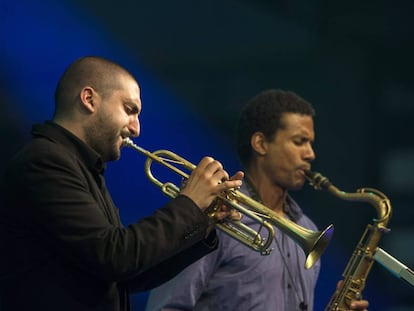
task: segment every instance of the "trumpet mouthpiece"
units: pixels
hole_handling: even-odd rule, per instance
[[[122,145],[123,147],[128,146],[132,146],[134,144],[132,140],[128,137],[127,137],[123,139]]]

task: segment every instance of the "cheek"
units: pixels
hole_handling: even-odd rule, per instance
[[[297,163],[301,161],[304,149],[297,146],[291,146],[291,147],[286,149],[286,158],[288,158],[291,163]]]
[[[297,149],[293,148],[290,146],[285,146],[285,148],[282,148],[278,149],[274,156],[275,161],[279,162],[284,163],[285,166],[290,164],[291,163],[295,163],[300,156],[300,154]]]
[[[118,130],[123,128],[128,124],[129,124],[130,119],[129,116],[125,115],[125,113],[121,112],[117,114],[115,114],[115,113],[109,116],[108,116],[110,120],[111,127]]]

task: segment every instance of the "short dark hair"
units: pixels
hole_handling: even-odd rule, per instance
[[[76,60],[66,69],[58,82],[55,91],[55,109],[67,109],[83,87],[88,86],[92,87],[104,97],[118,87],[118,81],[117,76],[123,74],[134,78],[126,69],[114,62],[104,58],[96,56],[86,56]]]
[[[250,142],[252,135],[257,132],[262,132],[267,140],[272,140],[278,129],[282,129],[284,126],[281,121],[283,113],[295,113],[304,115],[315,116],[315,111],[311,104],[293,92],[276,89],[271,89],[262,92],[250,99],[245,106],[241,110],[236,130],[236,145],[240,163],[247,168],[252,156],[252,150]]]

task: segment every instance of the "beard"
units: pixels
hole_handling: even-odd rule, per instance
[[[117,161],[120,157],[120,150],[119,141],[121,134],[119,130],[110,117],[111,116],[105,116],[98,115],[96,121],[86,129],[86,140],[87,144],[99,154],[100,154],[104,162],[113,161]]]

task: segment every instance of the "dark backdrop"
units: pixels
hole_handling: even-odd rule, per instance
[[[55,84],[65,67],[76,58],[85,55],[99,55],[115,60],[131,70],[141,84],[143,105],[141,136],[136,141],[149,150],[170,149],[196,163],[205,153],[214,156],[224,163],[229,172],[239,169],[233,145],[233,130],[239,109],[250,97],[267,88],[281,88],[295,91],[313,104],[317,110],[315,147],[318,157],[313,167],[330,178],[337,187],[350,193],[361,187],[378,188],[391,199],[394,214],[390,224],[392,231],[381,240],[381,247],[410,267],[414,267],[413,240],[414,159],[413,128],[414,103],[413,66],[414,4],[410,1],[310,1],[304,0],[282,1],[247,0],[173,1],[111,1],[95,0],[57,1],[0,0],[0,132],[3,146],[0,159],[2,164],[28,136],[30,125],[51,117]],[[302,192],[292,193],[321,228],[333,222],[336,229],[333,241],[322,258],[323,266],[316,296],[316,310],[321,310],[326,304],[366,225],[376,217],[375,208],[367,204],[344,201],[306,186]],[[122,160],[109,165],[108,184],[119,207],[125,225],[149,214],[167,200],[143,175],[143,157],[130,150],[125,150]],[[412,288],[375,263],[364,294],[371,303],[371,310],[400,311],[413,309]],[[148,293],[134,295],[134,310],[143,310]]]

